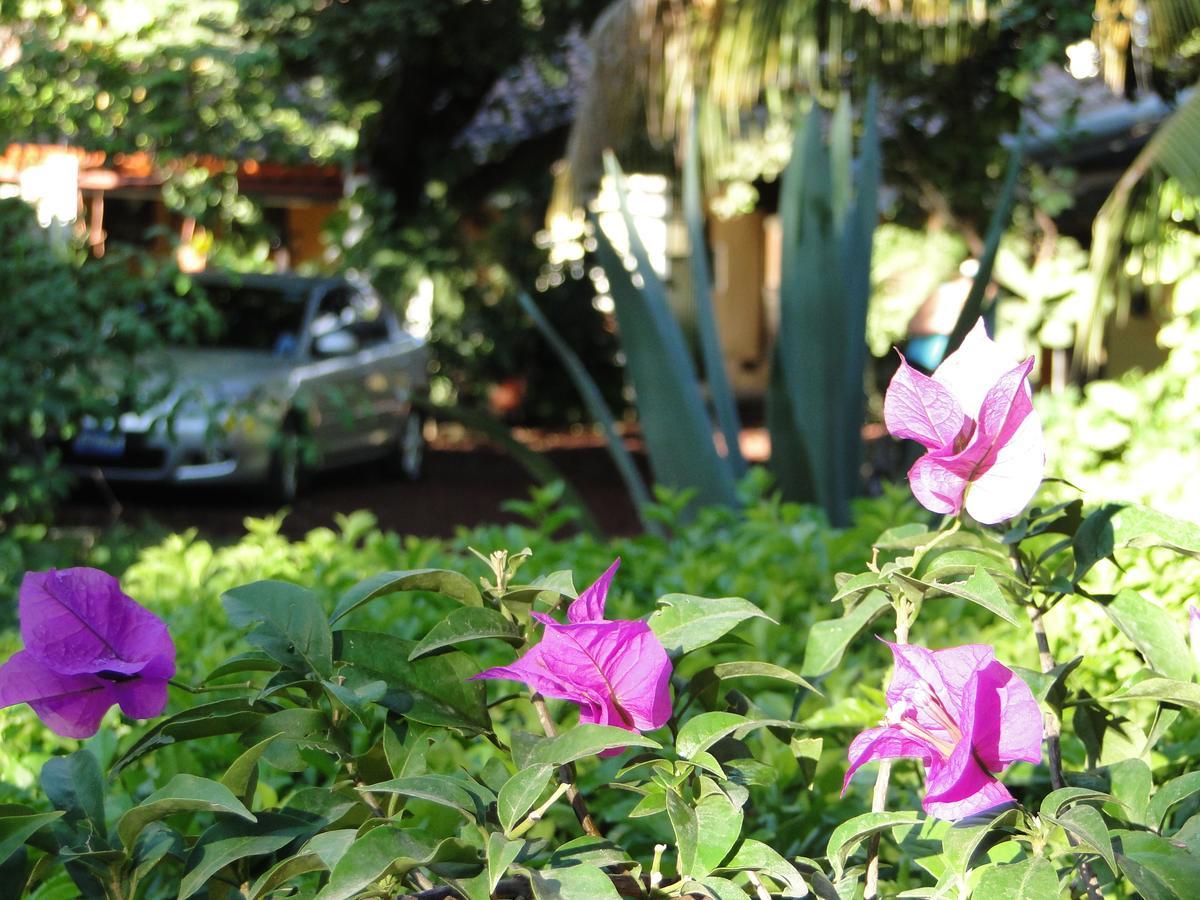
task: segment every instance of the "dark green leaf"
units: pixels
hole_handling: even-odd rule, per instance
[[[540,764],[559,765],[586,757],[595,755],[602,751],[622,747],[642,747],[661,750],[661,744],[643,735],[613,726],[593,724],[582,724],[551,738],[545,738],[534,747],[529,758],[529,765]]]
[[[330,629],[316,597],[308,590],[287,582],[265,580],[227,591],[221,598],[231,623],[237,627],[256,626],[246,639],[286,667],[301,673],[312,672],[324,679],[332,676],[332,642]]]
[[[64,815],[62,811],[26,815],[9,815],[0,817],[0,862],[5,861],[32,835],[47,825],[59,819]]]
[[[1146,818],[1148,826],[1160,832],[1166,824],[1168,816],[1173,807],[1200,791],[1200,771],[1194,771],[1175,778],[1160,786],[1150,800],[1146,810]]]
[[[981,567],[976,567],[972,575],[965,582],[938,582],[928,585],[949,594],[969,600],[1014,625],[1020,626],[1023,622],[1018,609],[1004,594],[991,574]],[[917,585],[922,583],[912,579]]]
[[[747,839],[741,844],[733,858],[721,869],[725,871],[746,870],[768,876],[782,886],[791,896],[806,896],[809,888],[797,868],[780,854],[765,843],[752,839]]]
[[[248,894],[248,900],[259,900],[296,877],[314,872],[328,871],[334,866],[356,838],[356,831],[351,828],[317,834],[294,854],[278,862],[259,877]]]
[[[266,703],[250,702],[244,699],[227,699],[200,705],[180,712],[157,723],[112,764],[110,775],[115,778],[125,767],[156,749],[173,743],[218,735],[240,733],[261,721],[265,714],[276,711],[278,707]]]
[[[455,839],[449,838],[433,843],[414,832],[382,824],[359,837],[345,851],[333,867],[328,883],[317,896],[319,900],[347,900],[389,873],[402,876],[416,867],[448,859],[475,858],[474,852]]]
[[[665,796],[666,809],[675,837],[675,845],[677,849],[677,872],[682,877],[697,871],[698,863],[699,833],[699,822],[696,809],[675,790],[667,790]]]
[[[231,814],[253,822],[257,819],[228,788],[218,782],[192,775],[180,774],[173,777],[166,786],[154,792],[138,805],[124,813],[117,823],[117,832],[124,846],[131,847],[139,832],[150,823],[180,812],[211,812]]]
[[[984,869],[977,888],[972,895],[976,900],[1048,900],[1059,896],[1059,880],[1054,866],[1045,858],[1035,857],[1011,864],[990,866]]]
[[[1108,829],[1101,813],[1093,807],[1083,804],[1077,804],[1051,819],[1077,838],[1084,846],[1099,854],[1113,871],[1117,870],[1116,862]]]
[[[257,822],[231,821],[218,822],[206,829],[193,846],[186,861],[178,895],[179,900],[189,897],[201,890],[218,872],[237,860],[274,853],[305,834],[308,828],[307,824],[283,815],[261,812]]]
[[[251,803],[257,782],[258,760],[276,737],[272,735],[259,742],[241,754],[227,770],[221,779],[221,783],[247,804]]]
[[[920,817],[913,812],[874,812],[862,814],[845,821],[835,828],[829,839],[826,852],[836,877],[840,878],[847,859],[864,840],[873,835],[900,826],[920,824]]]
[[[828,673],[839,665],[847,647],[872,620],[891,605],[889,597],[880,590],[867,594],[855,607],[840,618],[816,623],[809,631],[801,672],[810,677],[817,677]]]
[[[255,651],[237,655],[231,658],[211,671],[203,680],[205,684],[229,675],[250,672],[273,672],[278,670],[280,664],[264,653]]]
[[[469,578],[459,573],[440,569],[419,569],[378,573],[360,582],[343,593],[337,603],[329,624],[335,624],[342,618],[371,600],[396,592],[407,591],[424,591],[444,595],[466,606],[483,607],[481,594]]]
[[[375,793],[389,793],[424,800],[459,811],[474,822],[477,814],[475,799],[462,785],[458,780],[445,775],[427,774],[398,778],[359,789]]]
[[[1117,845],[1117,863],[1145,900],[1186,900],[1195,896],[1196,885],[1200,883],[1200,860],[1183,847],[1150,832],[1116,830],[1111,833]]]
[[[524,643],[520,628],[501,613],[490,608],[462,607],[454,610],[444,619],[432,628],[426,636],[416,644],[409,656],[411,660],[460,643],[489,638],[498,638],[516,647]]]
[[[104,836],[106,832],[104,805],[104,790],[103,777],[97,760],[91,752],[83,749],[64,757],[52,757],[43,766],[40,777],[41,787],[55,808],[65,812],[68,819],[85,818],[90,822],[98,835]]]
[[[713,667],[714,674],[721,680],[746,677],[763,677],[786,681],[805,688],[820,696],[821,692],[805,679],[785,668],[769,663],[757,661],[741,661],[735,662],[719,663]]]
[[[620,900],[620,896],[607,875],[595,866],[581,864],[563,868],[551,868],[528,871],[535,900]]]
[[[542,763],[529,766],[517,772],[502,786],[498,794],[497,811],[499,822],[506,833],[510,832],[518,822],[532,807],[544,790],[554,770],[551,764]]]
[[[580,863],[596,866],[625,865],[631,862],[628,853],[610,841],[588,835],[584,835],[569,841],[556,848],[552,853],[550,859],[550,868],[566,867]]]

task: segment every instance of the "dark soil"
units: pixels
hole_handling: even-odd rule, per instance
[[[334,514],[364,509],[373,512],[382,528],[425,536],[451,536],[458,527],[520,520],[500,507],[507,499],[527,500],[534,481],[514,460],[495,448],[460,437],[436,438],[427,450],[423,477],[415,482],[384,474],[374,463],[316,475],[285,520],[283,531],[294,538],[317,526],[334,526]],[[151,523],[175,531],[195,527],[210,537],[234,537],[244,533],[243,518],[270,515],[278,508],[265,500],[262,493],[247,489],[185,488],[166,485],[113,485],[107,489],[85,483],[61,512],[62,525],[103,526],[117,520],[131,524]],[[523,433],[522,440],[543,454],[581,495],[602,529],[609,534],[632,534],[640,530],[638,519],[605,448],[592,434]]]

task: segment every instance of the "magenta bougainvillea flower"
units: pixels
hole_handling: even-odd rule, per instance
[[[542,639],[511,665],[494,667],[472,677],[476,679],[509,679],[523,682],[541,695],[575,702],[580,708],[579,723],[597,723],[639,732],[657,729],[666,723],[672,711],[668,686],[673,666],[663,646],[646,622],[603,619],[608,589],[619,565],[618,558],[598,580],[569,605],[566,625],[542,613],[532,613],[546,628]],[[619,748],[602,754],[620,753]]]
[[[96,569],[84,567],[26,573],[19,591],[20,632],[25,646],[0,666],[0,708],[26,702],[52,731],[64,737],[85,738],[95,734],[106,711],[116,703],[132,718],[150,718],[161,714],[167,700],[167,681],[175,674],[175,647],[164,622],[123,593],[116,578]]]
[[[922,760],[927,772],[927,791],[922,805],[928,814],[951,822],[1012,800],[1010,792],[993,776],[1017,760],[1039,763],[1043,733],[1043,717],[1029,687],[1009,669],[997,661],[990,645],[968,645],[935,651],[911,645],[889,644],[895,657],[895,672],[887,691],[888,711],[882,726],[866,730],[857,736],[849,748],[850,766],[845,777],[843,792],[857,769],[867,762],[888,758],[910,757]]]
[[[1033,408],[1028,376],[1034,364],[1033,356],[1015,366],[988,336],[980,319],[956,351],[943,361],[930,379],[915,369],[901,356],[901,365],[885,393],[884,422],[892,436],[915,440],[928,450],[909,470],[909,483],[917,500],[931,512],[957,515],[963,508],[980,523],[993,524],[1019,515],[1037,490],[1043,474],[1044,454],[1040,421]]]

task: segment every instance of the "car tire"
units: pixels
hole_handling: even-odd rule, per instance
[[[389,473],[410,481],[418,481],[423,473],[426,444],[424,436],[424,416],[414,409],[406,417],[394,442],[386,463]]]
[[[273,453],[267,487],[268,496],[271,501],[280,504],[290,504],[298,498],[308,484],[308,473],[304,464],[303,454],[304,434],[296,421],[288,420],[281,427],[278,444]]]

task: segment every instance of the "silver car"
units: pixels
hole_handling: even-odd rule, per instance
[[[398,473],[414,479],[420,472],[424,447],[421,414],[411,400],[427,388],[427,345],[404,327],[368,285],[341,278],[304,278],[296,276],[204,275],[195,278],[198,289],[221,319],[192,345],[170,349],[170,396],[144,413],[125,413],[116,421],[88,421],[64,450],[65,463],[76,472],[99,470],[110,481],[266,485],[276,500],[289,501],[299,493],[308,472],[371,459],[385,459]]]

